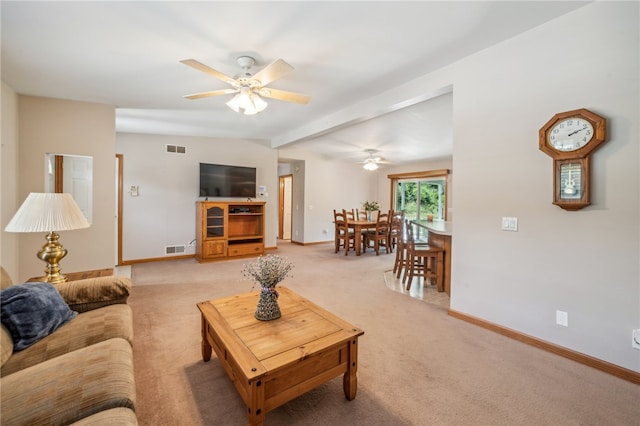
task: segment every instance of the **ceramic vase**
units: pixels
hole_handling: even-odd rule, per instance
[[[255,318],[262,321],[274,320],[281,317],[281,314],[277,300],[278,298],[277,290],[266,287],[262,287],[259,300],[255,314]]]

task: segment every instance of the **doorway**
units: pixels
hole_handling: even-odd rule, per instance
[[[123,154],[116,154],[115,164],[116,184],[116,209],[115,213],[116,217],[116,227],[115,231],[116,235],[116,251],[115,255],[116,259],[115,266],[119,266],[123,265],[123,251],[122,247],[123,233],[123,216],[122,218],[123,210]]]
[[[292,179],[293,175],[289,174],[290,175],[284,175],[279,177],[279,227],[278,238],[281,240],[291,241],[292,223]]]

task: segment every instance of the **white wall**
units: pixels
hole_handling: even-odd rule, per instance
[[[187,254],[195,254],[195,247],[188,247],[189,242],[196,238],[195,202],[204,199],[198,196],[199,162],[257,167],[257,186],[267,186],[268,197],[254,199],[258,201],[266,201],[266,233],[265,244],[267,248],[276,247],[278,200],[277,152],[263,143],[241,140],[229,140],[201,137],[150,135],[141,134],[117,133],[116,151],[124,156],[123,178],[125,191],[123,201],[123,261],[171,257],[165,255],[165,245],[187,245]],[[186,154],[166,153],[166,144],[186,147]],[[139,186],[139,196],[133,198],[126,191],[132,185]]]
[[[631,348],[631,329],[640,328],[640,243],[639,56],[639,4],[634,2],[620,3],[596,2],[463,60],[448,69],[454,84],[454,130],[455,216],[451,308],[636,371],[640,371],[640,351]],[[552,205],[552,159],[538,149],[538,131],[555,113],[584,107],[608,118],[608,141],[591,156],[592,206],[571,213]],[[501,216],[518,216],[518,232],[500,231]],[[569,327],[555,325],[556,309],[568,312]]]

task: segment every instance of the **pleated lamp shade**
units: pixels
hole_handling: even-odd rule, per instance
[[[71,195],[67,193],[30,193],[14,216],[5,228],[6,232],[19,232],[23,233],[36,232],[50,232],[72,230],[86,228],[90,226],[84,215]]]

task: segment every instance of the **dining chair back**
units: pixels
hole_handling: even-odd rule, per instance
[[[346,209],[342,211],[345,212],[346,218],[348,220],[355,220],[355,216],[356,217],[353,209],[349,210],[346,210]]]
[[[340,212],[334,210],[334,215],[335,235],[334,239],[335,247],[335,253],[339,252],[342,247],[345,251],[345,257],[351,248],[355,249],[355,234],[348,228],[346,211],[344,209]]]
[[[385,213],[378,211],[375,227],[367,231],[365,235],[365,247],[371,247],[371,243],[373,243],[373,248],[378,256],[380,247],[385,246],[386,253],[390,253],[389,238],[390,227],[389,212]]]
[[[365,222],[368,218],[367,211],[361,211],[358,209],[356,209],[356,216],[357,220],[365,220]]]

